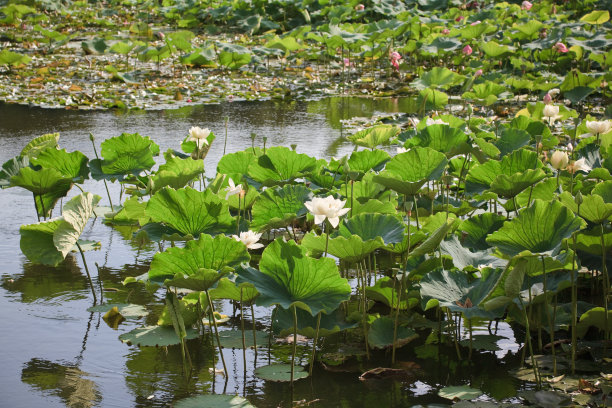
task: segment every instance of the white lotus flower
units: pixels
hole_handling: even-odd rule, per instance
[[[579,171],[581,171],[588,172],[592,170],[592,167],[586,164],[585,158],[581,158],[567,166],[567,171],[572,174],[574,174]]]
[[[344,208],[346,201],[335,199],[331,195],[325,198],[315,197],[310,201],[305,202],[304,204],[310,213],[314,215],[316,224],[322,223],[327,218],[334,229],[339,223],[339,218],[349,212],[351,208]]]
[[[242,193],[244,191],[241,184],[235,185],[234,181],[230,178],[229,177],[228,183],[229,181],[229,186],[225,188],[225,191],[227,191],[225,199],[227,200],[230,196]]]
[[[261,237],[262,233],[256,233],[250,230],[248,231],[240,233],[240,236],[232,235],[234,239],[241,242],[249,249],[258,249],[263,247],[264,245],[258,242]]]
[[[441,119],[437,119],[427,118],[426,122],[426,126],[436,125],[439,124],[447,125],[449,124]]]
[[[562,151],[555,151],[552,155],[550,161],[553,168],[557,170],[561,170],[568,166],[569,161],[569,157],[567,153]]]
[[[535,297],[540,295],[544,293],[543,287],[543,283],[539,282],[534,284],[528,289],[519,292],[519,295],[523,301],[528,302]],[[530,295],[531,292],[531,297]]]
[[[192,141],[196,142],[198,148],[204,145],[208,145],[207,138],[211,132],[208,128],[201,128],[196,126],[189,129],[189,137],[186,141]]]
[[[408,151],[408,149],[404,147],[398,147],[396,148],[397,154],[399,154],[404,153]]]
[[[609,120],[606,120],[602,121],[586,121],[586,126],[589,132],[594,135],[607,133],[611,129],[612,125],[612,122]]]
[[[560,118],[559,111],[559,106],[557,106],[552,104],[548,104],[544,106],[543,113],[543,117],[547,119],[548,123],[551,125],[556,120]]]

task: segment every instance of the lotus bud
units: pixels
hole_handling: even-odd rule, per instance
[[[473,107],[472,104],[468,104],[467,109],[467,113],[468,115],[472,115],[473,111]]]
[[[567,148],[568,151],[571,152],[573,151],[573,147],[572,143],[568,143]]]
[[[532,3],[526,0],[522,2],[521,9],[527,11],[531,9],[533,5]]]
[[[543,97],[543,102],[546,104],[550,104],[552,101],[552,97],[549,93],[545,93],[547,94]]]
[[[450,175],[446,175],[442,176],[442,181],[443,181],[447,188],[449,188],[451,183],[452,183],[453,177]]]
[[[580,191],[576,194],[574,202],[579,206],[583,203],[583,196]]]
[[[556,150],[552,155],[550,161],[553,168],[557,170],[561,170],[566,168],[569,162],[569,158],[567,153],[562,151]]]
[[[256,133],[252,132],[250,135],[251,141],[254,142],[256,138]]]
[[[354,9],[357,11],[363,11],[365,8],[366,7],[362,4],[357,4]]]
[[[468,56],[472,54],[473,50],[469,44],[464,47],[463,46],[462,53],[467,56]]]
[[[475,78],[477,78],[483,74],[483,70],[481,69],[479,69],[475,72],[474,77]]]
[[[446,35],[450,33],[450,30],[448,28],[444,28],[442,31],[442,34]]]
[[[560,53],[565,53],[569,52],[569,50],[564,43],[560,42],[558,42],[553,46],[553,50]]]
[[[91,140],[93,143],[94,139],[94,136],[91,132],[89,135],[90,142]]]

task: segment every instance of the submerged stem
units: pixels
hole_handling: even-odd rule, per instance
[[[77,240],[76,245],[81,255],[84,266],[88,279],[94,299],[94,304],[98,303],[97,302],[97,296],[95,292],[95,288],[92,281],[91,277],[85,258],[84,253],[81,246],[80,245]]]
[[[316,327],[315,336],[313,340],[313,346],[311,358],[311,362],[309,370],[309,375],[312,376],[312,373],[315,360],[316,348],[318,340],[320,327],[321,316],[321,312],[319,312],[317,316],[317,323]]]
[[[221,345],[216,322],[214,314],[214,306],[207,290],[206,293],[210,309],[209,311],[211,318],[217,343],[219,350],[220,355],[223,366],[226,380],[228,377],[228,373]]]

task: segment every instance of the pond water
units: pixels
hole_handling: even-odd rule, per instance
[[[512,400],[523,385],[507,373],[518,365],[517,346],[512,330],[505,324],[500,324],[498,332],[508,339],[499,343],[502,351],[477,353],[471,361],[458,361],[454,349],[425,343],[422,338],[399,352],[400,366],[410,369],[410,378],[364,382],[359,380],[359,370],[390,365],[390,356],[384,353],[375,353],[370,363],[364,364],[355,372],[328,372],[316,366],[313,377],[296,382],[292,395],[289,384],[263,381],[253,376],[254,367],[277,361],[287,361],[290,355],[290,345],[260,348],[257,355],[249,349],[245,368],[241,350],[223,349],[230,378],[210,374],[214,359],[217,369],[222,367],[209,335],[188,344],[194,368],[189,375],[183,375],[180,348],[139,348],[121,343],[118,336],[144,324],[155,324],[155,319],[129,319],[114,329],[107,325],[100,314],[86,311],[92,304],[90,291],[80,258],[69,256],[65,263],[56,268],[35,265],[26,260],[19,247],[19,226],[36,220],[31,194],[22,189],[14,188],[0,192],[3,226],[0,232],[0,320],[4,329],[0,341],[0,375],[1,407],[62,406],[146,407],[167,406],[184,397],[205,393],[223,393],[244,395],[257,407],[290,406],[290,401],[304,401],[304,406],[385,407],[448,405],[448,401],[437,396],[437,390],[446,385],[469,384],[484,391],[487,398]],[[5,161],[17,155],[25,144],[35,137],[50,132],[61,132],[60,146],[70,151],[79,150],[92,159],[94,154],[88,135],[95,134],[97,147],[103,139],[127,132],[150,136],[164,151],[170,148],[178,149],[190,126],[209,127],[218,136],[204,164],[208,175],[212,176],[222,154],[226,116],[228,137],[227,152],[242,150],[251,145],[251,134],[256,133],[255,144],[261,146],[266,135],[268,146],[297,144],[297,151],[324,158],[349,153],[354,146],[344,139],[340,120],[358,116],[369,117],[377,113],[408,112],[413,104],[408,100],[374,100],[355,98],[329,98],[316,101],[237,102],[164,111],[119,113],[46,110],[13,105],[0,105],[0,161]],[[131,291],[120,283],[127,277],[143,274],[157,248],[152,246],[139,249],[129,239],[131,231],[106,226],[97,218],[87,226],[82,238],[101,242],[101,250],[86,253],[88,263],[96,276],[95,263],[105,290],[105,301],[138,303],[152,310],[162,305],[162,295],[141,288]],[[257,327],[263,330],[269,326],[269,309],[255,308]],[[83,189],[105,197],[102,183],[88,182]],[[310,354],[309,347],[299,347],[300,364],[306,365]],[[227,303],[218,303],[221,312],[232,315],[232,307]],[[240,319],[232,319],[225,328],[240,326]],[[110,185],[112,197],[119,195],[117,183]],[[247,313],[247,327],[251,326],[251,315]]]

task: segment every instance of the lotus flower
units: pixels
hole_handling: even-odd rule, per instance
[[[408,151],[408,149],[404,147],[397,147],[396,150],[397,154],[399,154],[404,153]]]
[[[258,242],[262,234],[254,232],[250,230],[248,231],[240,233],[240,236],[232,235],[234,239],[241,242],[249,249],[258,249],[263,247],[264,245]]]
[[[561,170],[568,166],[569,161],[569,157],[567,153],[562,151],[555,151],[552,155],[550,161],[553,168],[557,170]]]
[[[533,5],[531,2],[525,0],[525,1],[522,2],[521,9],[523,10],[527,10],[527,11],[531,9]]]
[[[207,127],[203,129],[199,127],[191,127],[189,130],[189,137],[186,141],[192,141],[196,142],[198,149],[203,145],[208,145],[207,138],[211,132]]]
[[[477,78],[483,74],[483,70],[481,69],[479,69],[475,72],[474,77],[475,78]]]
[[[466,45],[462,50],[462,53],[467,56],[471,55],[473,51],[470,45]]]
[[[357,11],[363,11],[365,8],[366,7],[362,4],[357,4],[354,9]]]
[[[427,118],[426,122],[426,126],[436,125],[441,124],[445,125],[449,125],[448,123],[441,119],[437,119]]]
[[[569,173],[574,174],[579,171],[588,172],[592,170],[592,167],[587,164],[586,163],[585,158],[581,158],[567,166],[567,170]]]
[[[481,23],[481,22],[482,21],[479,20],[475,21],[470,24],[471,26],[475,26]]]
[[[445,35],[446,35],[450,33],[450,30],[448,28],[444,28],[441,33]]]
[[[543,117],[547,118],[547,119],[550,125],[551,124],[556,120],[560,118],[559,111],[559,106],[553,105],[554,104],[549,104],[544,106],[543,113]]]
[[[543,102],[548,105],[549,104],[552,102],[552,95],[551,97],[550,93],[546,93],[546,94],[543,98]]]
[[[227,191],[225,199],[227,200],[230,196],[243,193],[243,189],[241,184],[235,185],[234,181],[230,178],[228,179],[229,186],[225,188],[225,191]]]
[[[602,121],[586,121],[586,126],[589,132],[594,135],[603,134],[605,134],[610,131],[610,130],[612,126],[612,122],[609,120],[606,120]]]
[[[344,208],[346,201],[335,199],[331,195],[325,198],[315,197],[310,201],[305,202],[304,205],[315,218],[315,223],[320,224],[327,218],[334,229],[339,223],[339,218],[349,212],[351,208]]]
[[[566,53],[569,51],[565,44],[562,43],[562,42],[558,42],[553,46],[553,50],[560,53]]]

